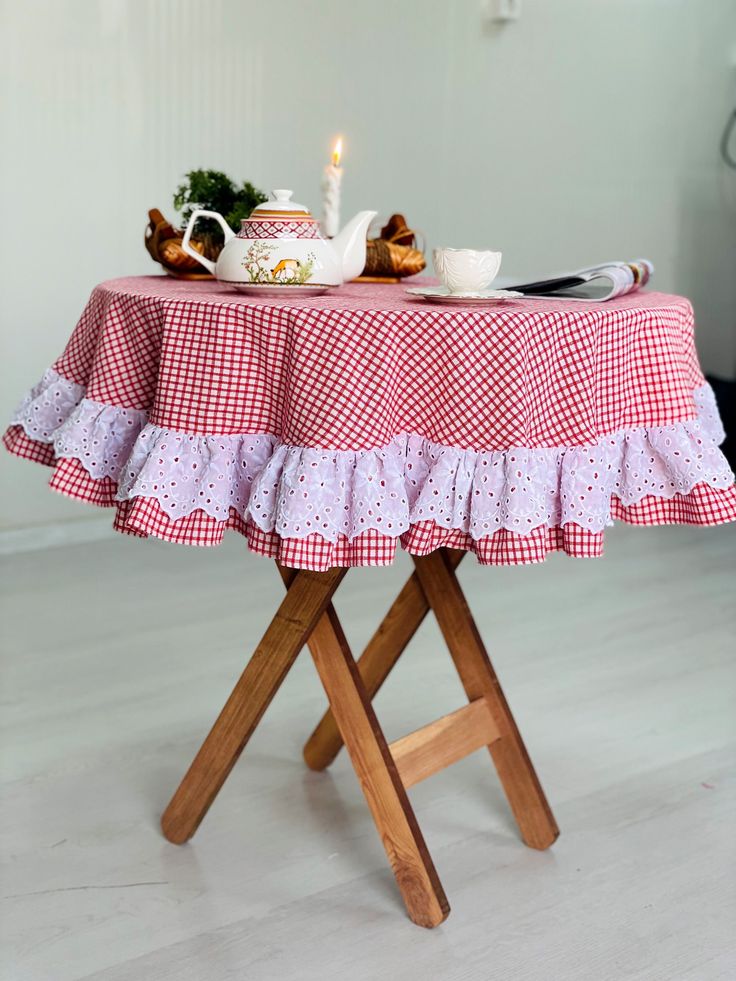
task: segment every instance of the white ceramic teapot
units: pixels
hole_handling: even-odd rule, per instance
[[[366,256],[366,236],[368,227],[377,212],[363,211],[354,216],[333,240],[321,237],[319,224],[304,206],[291,201],[292,190],[273,190],[273,200],[256,206],[248,218],[241,221],[241,229],[236,236],[219,213],[203,210],[194,211],[189,220],[182,242],[182,249],[206,268],[220,281],[242,291],[262,294],[288,292],[321,292],[358,276],[364,268]],[[225,245],[216,263],[203,256],[189,244],[195,223],[201,216],[219,221],[225,236]]]

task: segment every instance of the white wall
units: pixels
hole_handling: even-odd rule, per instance
[[[699,318],[701,354],[706,368],[730,375],[736,363],[736,172],[728,173],[718,160],[717,143],[736,90],[736,3],[721,0],[523,0],[523,19],[498,31],[483,24],[479,0],[320,0],[283,0],[278,4],[224,0],[0,0],[2,233],[0,240],[2,343],[0,414],[5,419],[17,399],[59,353],[95,282],[119,275],[154,271],[141,242],[147,209],[155,204],[170,213],[172,192],[184,170],[200,166],[220,168],[264,187],[294,187],[297,199],[319,208],[319,173],[335,132],[346,134],[344,214],[362,208],[403,211],[431,244],[477,245],[504,249],[504,273],[527,274],[613,257],[651,256],[657,267],[656,285],[692,296]],[[54,496],[45,490],[45,471],[2,455],[0,528],[95,515],[95,511]]]

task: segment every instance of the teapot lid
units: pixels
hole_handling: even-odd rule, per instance
[[[293,190],[281,189],[272,190],[273,200],[265,202],[255,207],[250,215],[250,219],[273,219],[304,220],[314,221],[313,217],[306,207],[291,200]]]

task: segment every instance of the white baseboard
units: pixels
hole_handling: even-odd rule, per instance
[[[0,531],[0,556],[8,555],[54,547],[87,543],[98,541],[113,537],[115,533],[112,529],[110,516],[104,518],[76,521],[61,522]]]

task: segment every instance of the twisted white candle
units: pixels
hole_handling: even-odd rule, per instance
[[[338,234],[340,223],[340,195],[342,175],[342,170],[340,166],[340,160],[342,148],[342,140],[338,139],[333,152],[332,162],[325,169],[322,182],[323,202],[322,232],[325,236],[331,238]]]

